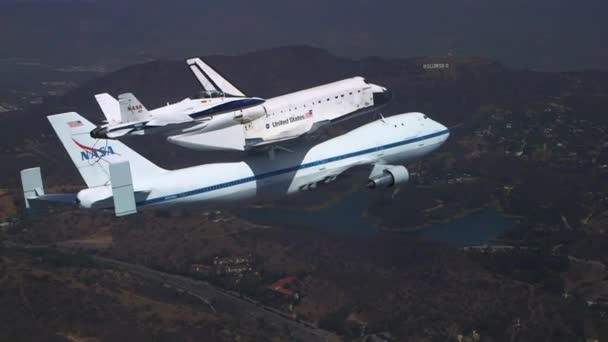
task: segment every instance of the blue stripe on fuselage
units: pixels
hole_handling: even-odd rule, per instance
[[[144,122],[138,122],[131,124],[119,127],[116,127],[108,129],[108,132],[113,132],[122,130],[132,128],[136,130],[140,130],[145,128],[145,125],[150,121],[146,121]],[[133,130],[129,132],[130,134]]]
[[[358,156],[409,144],[437,137],[449,133],[448,129],[423,136],[412,138],[397,142],[345,154],[299,165],[268,172],[228,182],[218,184],[189,191],[138,202],[137,204],[141,206],[146,205],[160,203],[166,201],[217,190],[254,181],[268,178],[295,171],[325,164]]]

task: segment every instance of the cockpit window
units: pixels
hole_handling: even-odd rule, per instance
[[[425,119],[427,119],[429,118],[425,115],[423,115],[424,120]]]

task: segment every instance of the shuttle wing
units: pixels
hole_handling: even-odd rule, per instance
[[[166,117],[159,119],[153,119],[148,121],[147,124],[149,126],[164,126],[176,124],[180,124],[195,121],[190,116],[186,115],[177,114],[170,117]]]
[[[252,150],[268,148],[281,143],[288,143],[290,144],[299,142],[303,139],[314,139],[327,128],[331,124],[329,120],[315,122],[308,129],[306,126],[298,128],[294,130],[286,130],[269,136],[259,135],[255,136],[251,135],[245,137],[245,148],[248,150]]]
[[[206,91],[223,93],[223,94],[235,97],[243,97],[247,96],[232,84],[199,58],[191,58],[186,61],[189,67],[201,85]]]

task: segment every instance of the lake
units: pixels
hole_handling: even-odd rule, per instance
[[[390,232],[382,230],[374,219],[366,216],[370,196],[364,191],[355,191],[344,195],[340,200],[318,210],[297,209],[290,207],[246,207],[237,212],[238,216],[248,221],[263,225],[278,226],[337,234],[343,234],[362,238],[374,236],[380,234],[407,234],[425,240],[443,242],[456,247],[484,244],[491,244],[492,240],[500,236],[513,225],[513,221],[503,216],[494,208],[487,208],[460,218],[443,223],[435,223],[416,231]]]

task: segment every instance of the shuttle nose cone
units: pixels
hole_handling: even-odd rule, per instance
[[[107,128],[103,127],[97,127],[90,132],[90,136],[95,139],[107,139]]]
[[[392,91],[389,90],[385,88],[382,88],[382,90],[373,93],[373,97],[374,105],[377,106],[386,104],[392,100]]]

